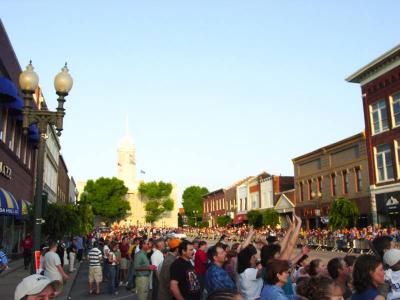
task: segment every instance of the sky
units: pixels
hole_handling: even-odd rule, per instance
[[[102,176],[116,176],[117,146],[125,131],[125,117],[129,118],[129,128],[137,149],[137,168],[146,172],[137,176],[147,181],[160,180],[176,183],[181,193],[189,185],[200,185],[212,190],[228,186],[237,180],[266,171],[272,174],[293,175],[293,158],[363,131],[364,123],[360,87],[356,84],[346,82],[345,78],[400,43],[398,24],[399,1],[219,1],[215,0],[193,1],[87,1],[0,0],[0,15],[22,68],[32,59],[49,108],[54,110],[57,104],[53,84],[54,78],[66,61],[75,82],[65,105],[64,131],[61,137],[62,153],[71,176],[78,180],[95,179]]]

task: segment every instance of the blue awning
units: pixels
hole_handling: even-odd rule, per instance
[[[17,214],[16,219],[21,220],[25,220],[29,219],[29,208],[31,205],[31,203],[29,201],[23,200],[22,199],[18,201],[19,211],[18,216]]]
[[[19,207],[17,202],[14,197],[11,193],[2,188],[0,188],[0,215],[18,215],[19,211]]]
[[[39,130],[36,124],[31,124],[29,127],[28,132],[28,136],[29,140],[30,140],[34,142],[39,142],[40,138]]]
[[[15,101],[18,96],[18,90],[14,83],[10,80],[9,79],[4,77],[0,77],[0,98],[1,102],[10,102]]]
[[[3,105],[4,108],[8,108],[11,112],[20,113],[21,113],[24,105],[24,102],[18,95],[13,102],[9,102]]]

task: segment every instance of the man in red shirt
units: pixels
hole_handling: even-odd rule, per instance
[[[23,248],[23,252],[24,264],[25,270],[27,269],[31,261],[31,259],[33,244],[32,237],[30,233],[28,233],[21,243],[21,247]]]
[[[197,274],[201,285],[202,290],[204,288],[205,278],[205,276],[207,269],[208,258],[206,253],[207,249],[207,242],[205,241],[200,241],[198,244],[198,248],[195,255],[195,266],[194,266],[196,274]]]
[[[121,280],[120,285],[126,285],[128,282],[128,264],[129,260],[128,254],[129,246],[129,242],[126,236],[122,238],[122,242],[119,246],[120,251],[121,255],[120,270],[120,278]]]

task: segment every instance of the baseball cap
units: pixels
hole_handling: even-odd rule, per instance
[[[386,251],[383,257],[383,259],[384,263],[388,265],[390,267],[396,264],[400,261],[400,250],[398,249],[391,249],[387,251]]]
[[[168,242],[168,246],[170,249],[174,249],[178,247],[181,243],[181,240],[179,239],[172,238],[174,239],[170,239]]]
[[[55,292],[59,292],[62,287],[62,283],[56,280],[52,281],[48,277],[36,274],[25,277],[16,287],[14,300],[20,300],[26,296],[30,295],[34,295],[39,293],[43,291],[46,287],[50,285],[54,288]]]

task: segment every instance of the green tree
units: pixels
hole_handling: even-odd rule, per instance
[[[218,226],[223,227],[224,227],[232,222],[232,220],[229,215],[225,215],[217,217],[217,222]]]
[[[130,209],[129,203],[126,199],[126,195],[128,190],[123,181],[115,177],[111,178],[100,177],[96,181],[90,180],[87,183],[84,189],[82,196],[92,208],[95,215],[98,215],[102,218],[109,224],[115,221],[119,221],[125,217]]]
[[[79,232],[81,234],[88,234],[93,228],[94,220],[94,216],[92,208],[90,204],[85,201],[79,201],[77,205],[76,205],[78,217],[80,218],[81,224]]]
[[[174,202],[170,196],[173,188],[171,183],[157,182],[153,182],[145,183],[141,183],[138,190],[142,197],[146,197],[145,211],[146,209],[146,222],[153,223],[160,219],[163,213],[167,211],[172,211],[174,207]]]
[[[359,215],[359,210],[356,204],[346,198],[342,197],[333,201],[332,206],[329,212],[329,226],[333,229],[337,229],[349,227],[349,225],[353,225],[354,221]]]
[[[53,239],[60,239],[67,235],[71,235],[81,233],[82,222],[78,213],[77,207],[71,204],[66,204],[52,203],[48,204],[47,211],[44,216],[45,222],[43,226],[43,232],[48,238]]]
[[[209,193],[208,189],[204,187],[196,186],[190,186],[184,190],[182,197],[183,201],[182,204],[185,211],[185,215],[186,215],[188,219],[188,224],[193,227],[197,218],[197,225],[202,224],[203,206],[203,196]],[[208,227],[208,222],[207,225]]]
[[[259,210],[249,210],[247,214],[248,222],[249,224],[254,226],[255,228],[259,228],[263,226],[263,215],[261,211]]]
[[[279,216],[278,212],[274,209],[273,208],[269,208],[262,211],[263,225],[266,226],[274,227],[279,224]]]

